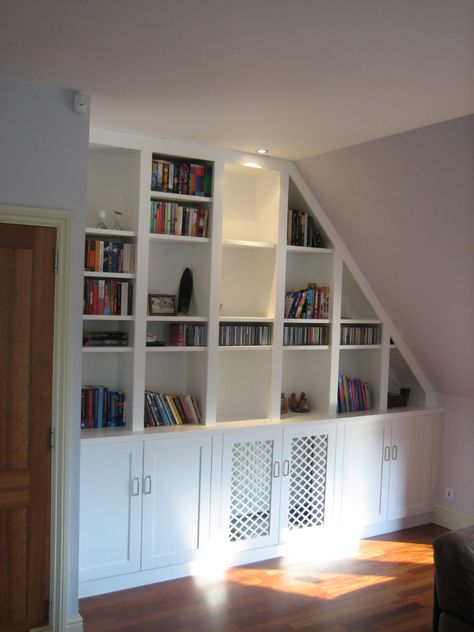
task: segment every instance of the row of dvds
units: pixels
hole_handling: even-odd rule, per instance
[[[111,389],[101,385],[93,386],[88,385],[83,387],[81,391],[81,428],[84,429],[108,427],[120,427],[125,425],[125,395],[122,391]]]
[[[152,191],[166,192],[179,194],[200,196],[205,197],[211,197],[212,187],[212,165],[208,163],[204,164],[199,164],[191,162],[170,160],[153,157],[152,163],[151,186]]]
[[[329,345],[329,327],[325,326],[297,325],[285,325],[284,327],[283,342],[283,346],[293,346],[304,345],[308,346],[315,345]]]
[[[201,423],[202,419],[198,403],[194,395],[187,394],[169,395],[151,391],[145,391],[145,427],[151,427]]]
[[[102,315],[104,316],[131,315],[133,307],[133,285],[128,281],[120,281],[113,279],[94,279],[86,278],[84,285],[83,310],[84,315]]]
[[[377,325],[358,326],[350,325],[341,325],[340,345],[376,345],[381,343],[381,328]]]
[[[272,344],[272,324],[235,324],[231,323],[229,324],[220,324],[219,329],[219,346],[260,346]]]
[[[301,289],[292,289],[287,291],[285,297],[285,318],[306,319],[328,319],[330,308],[330,288],[327,286],[320,286],[316,283],[308,283],[307,288]]]
[[[169,344],[172,346],[205,346],[207,338],[207,325],[196,325],[180,323],[181,324],[170,324],[169,329]]]
[[[184,206],[175,202],[159,201],[151,200],[150,231],[153,234],[178,235],[182,236],[207,237],[209,211],[206,209]]]
[[[85,270],[93,272],[122,273],[134,273],[135,269],[135,244],[126,242],[86,239],[85,250]]]

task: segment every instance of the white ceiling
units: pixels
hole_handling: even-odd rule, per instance
[[[474,112],[474,0],[75,0],[0,0],[0,74],[77,89],[92,95],[92,125],[134,131],[250,151],[260,146],[269,147],[272,155],[294,159],[314,155]]]

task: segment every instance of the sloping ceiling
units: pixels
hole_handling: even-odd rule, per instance
[[[46,84],[70,87],[92,95],[92,126],[135,131],[249,151],[268,146],[272,155],[293,159],[305,157],[472,113],[474,61],[474,0],[237,0],[78,0],[0,0],[0,74]]]
[[[299,161],[297,165],[357,262],[365,276],[434,386],[441,393],[474,399],[474,116],[469,116]]]

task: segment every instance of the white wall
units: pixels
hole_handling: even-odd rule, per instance
[[[71,430],[71,443],[66,447],[71,485],[69,491],[69,523],[74,526],[70,534],[70,541],[68,565],[68,613],[71,618],[77,613],[78,500],[80,420],[81,348],[82,278],[88,143],[89,127],[89,115],[77,115],[72,109],[73,91],[60,88],[51,88],[9,79],[0,79],[0,203],[74,211],[76,217],[73,242],[73,267],[77,272],[71,293],[74,317],[70,332],[70,342],[73,350],[69,369],[70,383],[64,386],[71,390],[71,406],[68,420]]]
[[[474,116],[468,116],[299,161],[297,165],[399,330],[437,391],[448,396],[442,399],[447,411],[442,432],[437,500],[446,507],[474,516],[472,455],[474,447],[474,222]],[[455,501],[444,501],[444,487],[456,489]]]

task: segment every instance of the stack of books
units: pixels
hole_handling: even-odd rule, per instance
[[[121,391],[104,387],[106,386],[86,386],[82,388],[81,395],[81,428],[84,429],[110,427],[119,427],[125,425],[125,394]]]
[[[150,230],[151,234],[161,234],[200,237],[207,237],[208,227],[208,219],[209,213],[207,209],[184,206],[175,202],[160,201],[152,200],[151,205]]]
[[[85,270],[92,272],[123,273],[134,273],[135,267],[135,245],[132,243],[113,241],[87,239],[85,249]]]
[[[285,299],[285,318],[306,319],[329,319],[330,297],[330,288],[326,286],[320,286],[316,283],[308,283],[307,288],[301,289],[292,289],[286,292]]]
[[[340,374],[338,384],[338,413],[370,410],[372,406],[369,384],[358,378],[348,377]]]
[[[272,325],[257,323],[252,324],[231,323],[227,324],[220,324],[219,331],[219,346],[264,346],[272,344]]]
[[[83,346],[87,347],[122,346],[128,346],[128,333],[121,331],[93,332],[95,331],[83,331]]]
[[[151,391],[145,391],[145,427],[167,426],[187,424],[193,424],[202,423],[201,415],[197,399],[194,395],[187,394],[169,395]]]
[[[170,346],[206,346],[206,339],[207,327],[204,325],[195,325],[180,323],[178,324],[170,324],[169,329],[169,342]]]
[[[98,279],[86,278],[84,285],[83,312],[86,315],[99,315],[104,316],[131,315],[133,307],[133,285],[128,281],[120,281],[113,279]]]
[[[325,244],[323,237],[317,229],[313,217],[306,212],[288,209],[287,236],[287,244],[295,246],[313,247],[324,248]]]
[[[207,197],[211,197],[212,185],[212,165],[208,163],[197,163],[164,159],[154,157],[152,161],[152,168],[151,187],[152,191],[167,192],[172,193]]]

